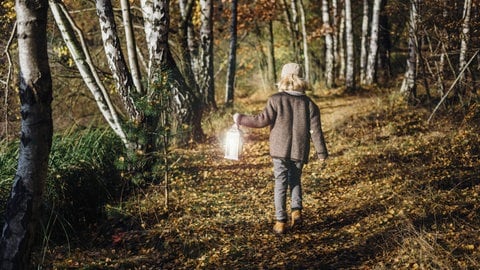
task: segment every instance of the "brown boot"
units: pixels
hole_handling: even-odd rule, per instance
[[[281,234],[285,233],[286,229],[286,223],[281,221],[277,221],[274,226],[273,229],[275,233],[280,234]]]
[[[301,210],[293,210],[291,214],[291,226],[297,225],[297,226],[301,223],[302,219]]]

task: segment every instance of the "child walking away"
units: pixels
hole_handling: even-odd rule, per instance
[[[235,113],[233,117],[235,123],[246,127],[259,128],[270,126],[270,154],[272,158],[275,183],[274,192],[275,215],[276,221],[273,228],[274,232],[281,234],[285,232],[287,227],[288,215],[286,209],[286,199],[288,187],[290,187],[291,197],[291,227],[300,223],[302,216],[302,197],[301,176],[303,165],[307,163],[310,149],[310,137],[313,143],[319,159],[324,162],[328,155],[321,126],[320,111],[317,105],[305,94],[308,84],[302,77],[302,67],[295,63],[289,63],[282,66],[281,79],[278,85],[279,92],[270,96],[264,109],[260,114],[251,116]]]

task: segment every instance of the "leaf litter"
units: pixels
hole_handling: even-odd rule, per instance
[[[271,159],[268,155],[268,129],[246,129],[244,155],[240,161],[224,160],[219,134],[213,134],[207,143],[197,145],[192,149],[176,149],[174,153],[183,159],[173,169],[169,185],[169,210],[164,209],[164,186],[160,183],[146,187],[118,206],[119,214],[97,223],[69,246],[59,245],[50,247],[42,264],[47,268],[62,269],[272,269],[472,269],[480,267],[479,205],[480,175],[478,109],[460,124],[447,117],[439,117],[436,124],[427,124],[428,110],[409,106],[401,102],[392,102],[388,94],[377,92],[365,95],[345,96],[333,91],[314,97],[321,108],[323,126],[331,156],[324,170],[315,159],[305,166],[302,181],[304,193],[304,220],[301,226],[280,236],[273,233],[273,180]],[[261,110],[260,102],[251,111]]]

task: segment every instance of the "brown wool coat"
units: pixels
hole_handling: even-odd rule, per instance
[[[299,161],[308,162],[308,157],[310,149],[310,138],[311,138],[318,156],[321,160],[327,158],[328,154],[321,126],[320,111],[317,105],[306,95],[295,95],[284,92],[280,92],[273,95],[268,99],[266,107],[260,114],[252,116],[242,115],[238,117],[237,123],[246,127],[259,128],[270,126],[270,155],[275,158],[284,158]]]

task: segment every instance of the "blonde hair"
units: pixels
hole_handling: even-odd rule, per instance
[[[278,84],[278,90],[281,91],[295,91],[304,93],[307,89],[308,90],[309,86],[308,82],[303,79],[295,74],[289,74],[283,77],[282,77]]]

